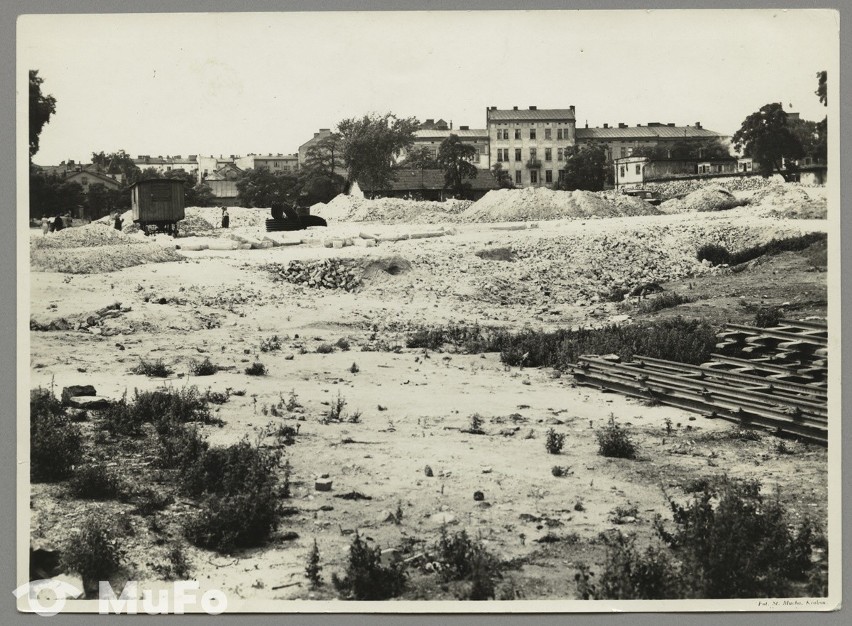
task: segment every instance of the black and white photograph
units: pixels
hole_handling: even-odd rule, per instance
[[[833,611],[840,608],[840,285],[839,16],[836,10],[717,9],[641,11],[368,11],[23,15],[17,21],[18,610],[31,613],[379,613]]]

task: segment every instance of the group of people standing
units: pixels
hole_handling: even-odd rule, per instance
[[[71,225],[72,218],[69,212],[64,215],[56,215],[53,219],[43,215],[41,219],[41,226],[43,234],[45,235],[49,232],[57,232]]]

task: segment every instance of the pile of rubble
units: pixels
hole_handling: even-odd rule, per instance
[[[140,243],[137,239],[128,236],[112,227],[100,222],[95,222],[83,226],[65,229],[45,236],[40,234],[31,238],[31,248],[35,250],[42,249],[51,249],[89,247],[123,244]]]
[[[105,273],[143,264],[176,261],[184,258],[173,249],[166,248],[154,242],[140,242],[130,245],[125,242],[118,245],[102,245],[96,247],[30,249],[30,266],[33,271],[79,274]]]
[[[373,222],[396,223],[432,223],[457,221],[457,216],[471,205],[470,201],[450,199],[442,202],[410,200],[398,198],[386,198],[368,199],[356,196],[340,194],[327,204],[319,203],[311,206],[311,213],[332,222]]]
[[[763,214],[773,217],[799,219],[825,219],[827,215],[827,201],[825,195],[815,188],[806,188],[797,184],[775,184],[755,193],[750,200],[750,204]]]
[[[704,180],[699,179],[677,180],[662,182],[648,182],[646,187],[659,193],[664,200],[684,196],[699,189],[710,186],[716,186],[721,187],[731,192],[738,191],[752,191],[762,189],[774,183],[773,179],[760,176],[738,176],[734,177],[715,178]]]
[[[54,331],[77,330],[87,331],[93,334],[108,336],[118,334],[118,330],[102,326],[105,320],[119,317],[132,310],[130,306],[124,306],[120,303],[114,303],[91,313],[83,314],[69,318],[62,317],[46,322],[41,322],[32,317],[30,321],[30,330],[39,331]]]
[[[720,186],[714,185],[700,188],[690,193],[681,199],[671,199],[664,202],[659,207],[662,213],[706,212],[727,210],[747,204],[747,201],[736,198],[729,190]]]
[[[571,192],[529,187],[521,189],[503,189],[490,191],[461,215],[461,222],[492,222],[603,218],[630,215],[656,215],[660,212],[650,204],[639,198],[629,199],[608,194],[577,190]]]
[[[287,265],[275,264],[266,265],[266,269],[271,272],[278,278],[287,282],[319,289],[342,289],[346,291],[353,291],[361,284],[362,272],[355,262],[350,259],[329,258],[329,259],[303,261],[299,260],[290,261]]]

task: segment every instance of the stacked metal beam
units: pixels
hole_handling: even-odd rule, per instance
[[[577,382],[694,411],[709,417],[716,417],[826,444],[828,422],[825,361],[827,330],[824,326],[785,321],[782,326],[768,329],[729,324],[722,332],[717,349],[737,355],[717,354],[712,361],[699,366],[638,356],[628,364],[592,356],[582,356],[571,370]]]

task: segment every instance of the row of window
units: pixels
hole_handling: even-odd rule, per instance
[[[510,149],[506,148],[497,148],[497,162],[510,162]],[[544,148],[544,162],[551,162],[553,153],[551,148]],[[537,148],[529,148],[529,161],[535,161],[538,159]],[[522,161],[522,148],[514,148],[514,161],[518,162]],[[557,161],[561,162],[565,160],[565,148],[557,148]]]
[[[503,129],[497,128],[497,140],[509,140],[509,128]],[[570,135],[567,128],[566,129],[558,128],[556,135],[557,140],[570,139]],[[529,140],[537,140],[537,128],[529,128]],[[552,140],[552,128],[544,128],[544,140]],[[514,140],[522,140],[522,130],[519,128],[514,128]]]

